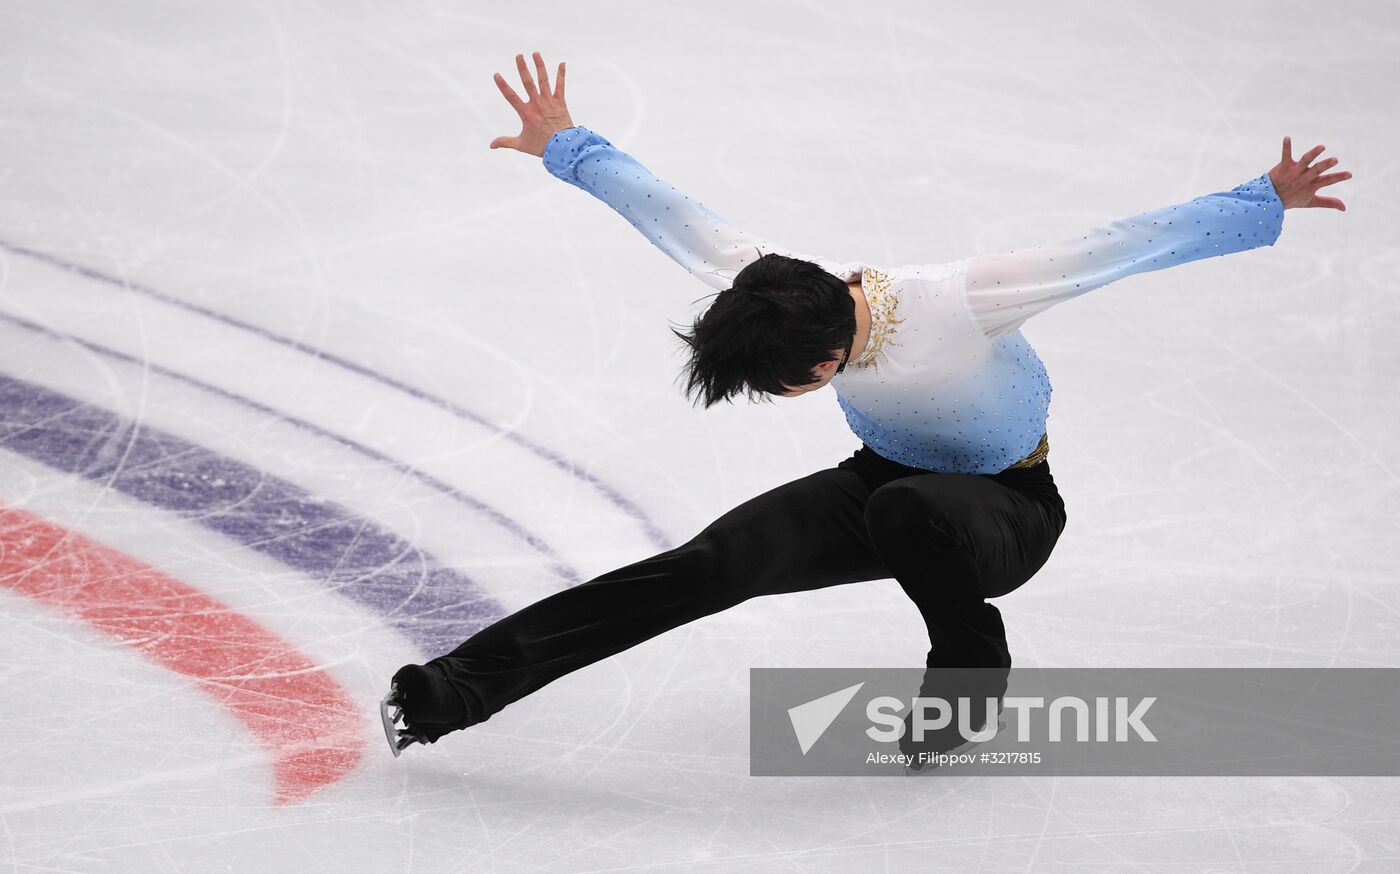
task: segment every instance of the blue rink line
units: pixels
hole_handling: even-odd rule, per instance
[[[594,475],[563,456],[454,403],[325,351],[213,310],[188,302],[141,284],[117,278],[89,267],[69,262],[55,256],[0,239],[0,250],[32,259],[104,284],[128,290],[201,315],[319,359],[395,389],[489,430],[593,487],[613,505],[636,521],[647,538],[660,550],[671,549],[672,545],[664,533],[639,507]]]
[[[306,421],[286,415],[268,406],[161,366],[83,339],[56,331],[21,318],[0,313],[0,320],[39,334],[80,346],[102,356],[128,363],[189,385],[257,411],[272,419],[285,423],[352,450],[366,457],[409,475],[485,516],[520,539],[551,560],[551,571],[570,584],[579,584],[582,580],[577,570],[566,564],[553,548],[518,522],[501,511],[403,462]]]
[[[83,402],[9,376],[0,376],[0,446],[61,471],[78,475],[212,529],[309,576],[336,593],[376,613],[428,655],[441,655],[505,614],[503,608],[473,580],[443,565],[408,541],[341,507],[290,483],[176,437]]]

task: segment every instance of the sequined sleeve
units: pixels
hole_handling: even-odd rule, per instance
[[[1199,197],[1189,202],[1120,220],[1056,244],[1015,251],[1005,255],[971,257],[965,263],[967,302],[987,336],[995,337],[1013,332],[1030,317],[1052,306],[1127,276],[1273,244],[1282,232],[1283,206],[1266,173],[1231,190]]]
[[[709,286],[721,290],[729,288],[738,272],[764,254],[775,253],[822,264],[819,259],[781,247],[732,227],[715,213],[662,180],[628,154],[614,147],[607,139],[583,126],[557,131],[544,150],[543,163],[552,175],[597,197],[622,216],[667,255]]]

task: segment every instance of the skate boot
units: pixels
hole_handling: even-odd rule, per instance
[[[389,746],[395,757],[400,756],[403,750],[416,743],[423,744],[435,743],[441,736],[459,728],[466,722],[467,709],[459,693],[449,684],[441,670],[431,665],[405,665],[393,677],[390,690],[380,702],[381,719]]]
[[[998,733],[1006,728],[1002,718],[1009,668],[926,668],[919,696],[941,698],[952,706],[949,724],[939,729],[925,731],[921,740],[913,740],[913,711],[904,718],[904,732],[899,741],[900,751],[911,758],[905,772],[910,776],[937,771],[940,756],[967,752],[984,741],[967,740],[960,732],[962,702],[966,700],[973,731],[980,734],[994,724]],[[989,712],[987,705],[989,699],[995,701],[995,710]]]
[[[980,745],[979,741],[967,740],[956,730],[956,725],[940,730],[925,733],[924,742],[909,741],[912,734],[912,721],[906,716],[905,733],[899,744],[901,752],[910,757],[910,762],[904,767],[907,776],[932,773],[939,767],[937,756],[942,755],[953,755],[967,752]],[[996,702],[996,714],[994,718],[998,734],[1006,729],[1006,723],[1002,716],[1005,702],[1000,698]],[[984,719],[979,721],[974,731],[981,732],[991,723]]]

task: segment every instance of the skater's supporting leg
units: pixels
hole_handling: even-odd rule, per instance
[[[985,600],[1008,593],[1027,581],[1047,560],[1065,524],[1064,506],[1054,485],[1047,461],[1030,468],[1008,470],[993,476],[937,473],[901,478],[881,486],[871,496],[866,509],[868,529],[877,554],[924,616],[931,637],[927,667],[1010,667],[1011,661],[1000,611]]]

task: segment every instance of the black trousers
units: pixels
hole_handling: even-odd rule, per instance
[[[724,514],[685,544],[549,596],[483,629],[447,655],[432,660],[464,700],[468,715],[458,728],[476,724],[559,677],[681,625],[756,597],[894,577],[921,612],[931,638],[926,667],[1011,667],[1001,612],[988,601],[1022,586],[1046,562],[1066,522],[1065,510],[1047,463],[990,475],[935,473],[890,462],[864,446],[844,462],[765,492]],[[452,729],[444,725],[430,734],[431,741]]]

